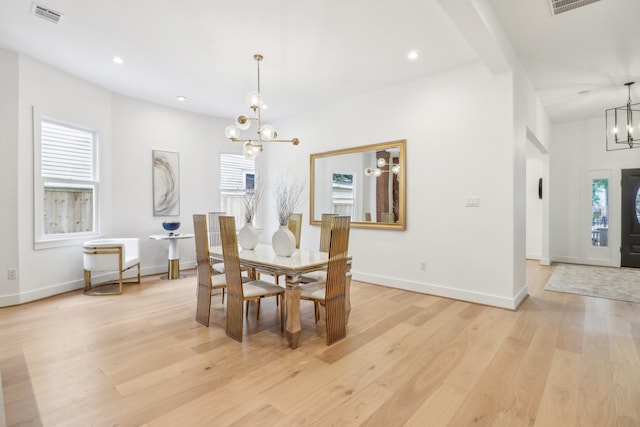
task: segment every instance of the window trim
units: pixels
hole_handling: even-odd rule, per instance
[[[41,114],[37,108],[33,106],[33,148],[34,170],[34,198],[33,203],[34,225],[34,250],[77,245],[87,240],[101,235],[100,218],[100,204],[99,133],[97,129],[54,118],[49,115]],[[42,120],[93,133],[93,146],[94,181],[83,181],[64,179],[46,178],[42,176],[41,154],[42,144],[41,138],[42,126]],[[44,223],[44,201],[45,185],[48,181],[49,183],[72,184],[81,187],[93,187],[93,232],[84,232],[46,235]]]

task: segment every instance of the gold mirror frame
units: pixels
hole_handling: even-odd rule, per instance
[[[398,183],[398,205],[397,220],[394,222],[380,222],[379,218],[376,222],[360,220],[359,221],[352,218],[351,226],[361,228],[369,228],[399,230],[406,230],[406,140],[398,140],[374,144],[313,154],[310,155],[310,224],[315,225],[321,225],[321,215],[324,213],[330,213],[329,210],[333,210],[332,203],[328,209],[316,212],[316,195],[321,193],[316,187],[318,180],[316,176],[316,162],[328,158],[360,153],[371,153],[375,154],[384,151],[398,149],[398,159],[400,167],[400,172],[396,175],[391,172],[389,167],[382,175],[390,176],[397,179]],[[353,165],[351,167],[355,172],[356,180],[373,179],[378,179],[374,175],[366,176],[364,172],[365,166]],[[371,167],[376,167],[376,165],[371,165]],[[376,154],[373,158],[377,158]]]

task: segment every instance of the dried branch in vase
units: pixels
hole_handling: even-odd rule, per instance
[[[257,188],[251,190],[247,190],[245,194],[243,199],[244,215],[245,223],[253,223],[262,195],[262,189],[259,185]]]
[[[287,226],[290,214],[294,212],[302,198],[302,196],[305,186],[305,181],[299,183],[294,179],[286,182],[282,178],[275,188],[274,192],[274,196],[279,223],[282,226]]]

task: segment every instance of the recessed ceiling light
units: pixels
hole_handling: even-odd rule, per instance
[[[408,55],[408,59],[412,60],[416,60],[419,56],[417,52],[415,51],[411,51]]]
[[[181,101],[185,101],[186,99],[186,97],[184,96],[177,96],[177,100],[183,102]]]
[[[118,56],[114,56],[116,57],[113,57],[113,61],[115,64],[122,65],[124,62],[123,58]]]

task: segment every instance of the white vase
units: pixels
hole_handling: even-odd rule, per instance
[[[286,225],[284,226],[281,225],[272,236],[272,246],[274,251],[278,256],[289,257],[295,251],[296,247],[296,240],[294,234],[290,231]]]
[[[242,249],[251,250],[257,246],[259,238],[258,233],[254,226],[250,223],[246,223],[240,230],[238,234],[238,243]]]

